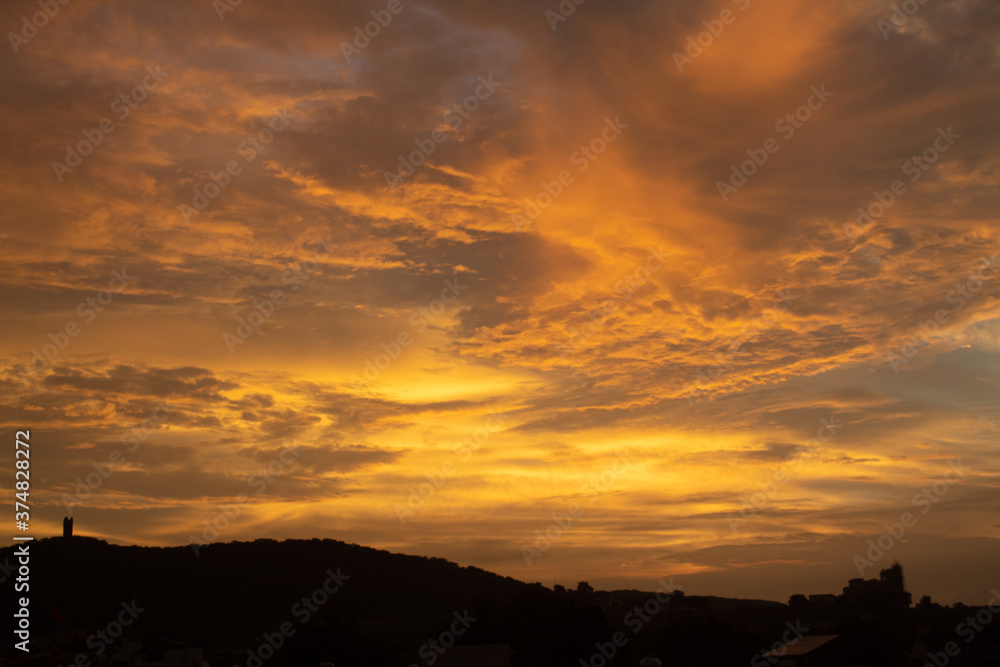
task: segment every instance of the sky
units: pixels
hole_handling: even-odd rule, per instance
[[[788,0],[490,2],[446,0],[343,2],[16,0],[0,7],[1,197],[0,419],[6,439],[30,429],[30,531],[55,536],[70,513],[79,533],[122,544],[181,545],[262,538],[327,538],[472,565],[534,583],[654,590],[665,576],[687,593],[786,601],[791,594],[839,593],[848,580],[900,561],[913,596],[973,604],[1000,584],[1000,320],[998,262],[1000,7],[988,0],[796,2]],[[3,488],[11,492],[14,460],[5,456]]]

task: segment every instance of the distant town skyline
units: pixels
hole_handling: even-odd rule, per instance
[[[787,601],[791,594],[839,593],[850,578],[872,579],[896,560],[906,565],[907,591],[943,604],[981,604],[1000,583],[1000,320],[997,231],[999,14],[992,3],[807,3],[719,0],[666,3],[400,1],[353,3],[180,0],[167,6],[98,0],[85,3],[10,2],[0,8],[4,129],[3,176],[0,420],[8,432],[31,429],[31,525],[38,536],[59,535],[68,514],[75,533],[123,544],[180,545],[263,538],[326,538],[472,565],[527,582],[650,590],[670,575],[691,594]]]

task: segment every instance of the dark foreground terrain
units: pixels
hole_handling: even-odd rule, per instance
[[[4,641],[5,664],[147,664],[272,665],[314,666],[326,661],[345,667],[475,664],[479,667],[508,664],[520,667],[636,666],[644,656],[655,652],[665,664],[772,666],[781,658],[761,654],[775,647],[799,665],[1000,665],[1000,622],[992,623],[994,612],[985,608],[945,608],[928,603],[898,610],[872,609],[841,597],[817,601],[793,599],[791,604],[685,595],[681,592],[595,591],[583,582],[574,590],[554,590],[439,559],[401,555],[331,540],[258,541],[191,547],[162,548],[115,546],[87,537],[30,542],[30,659]],[[7,591],[17,577],[14,547],[0,550]],[[814,635],[838,635],[816,650],[801,656],[790,655]]]

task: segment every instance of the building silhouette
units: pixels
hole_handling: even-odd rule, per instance
[[[888,568],[881,570],[878,579],[871,579],[867,580],[860,578],[851,579],[843,590],[843,595],[845,599],[856,603],[864,609],[885,611],[892,610],[905,610],[912,604],[912,595],[905,590],[905,582],[902,566],[897,562]]]
[[[848,585],[844,587],[842,595],[824,594],[817,594],[806,596],[801,594],[791,595],[788,605],[800,609],[807,606],[815,610],[822,607],[830,609],[845,605],[861,613],[863,618],[870,618],[876,615],[903,612],[912,605],[912,596],[905,588],[905,579],[902,566],[895,561],[891,566],[880,571],[878,579],[853,578],[848,581]]]
[[[63,538],[66,539],[72,538],[73,528],[73,519],[69,517],[65,517],[63,521]]]

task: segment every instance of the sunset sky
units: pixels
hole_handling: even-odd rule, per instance
[[[78,533],[124,544],[170,545],[260,538],[328,538],[470,564],[533,583],[652,589],[669,574],[686,593],[787,600],[792,593],[839,593],[880,535],[886,554],[862,569],[867,579],[898,558],[914,596],[974,604],[1000,583],[1000,206],[1000,6],[991,0],[907,1],[897,11],[889,1],[709,0],[562,2],[451,0],[335,2],[51,0],[50,17],[34,1],[3,2],[0,261],[2,281],[0,417],[6,437],[31,429],[31,528],[36,537],[57,534],[70,510]],[[0,461],[10,498],[13,457]],[[910,512],[902,537],[888,534]]]

